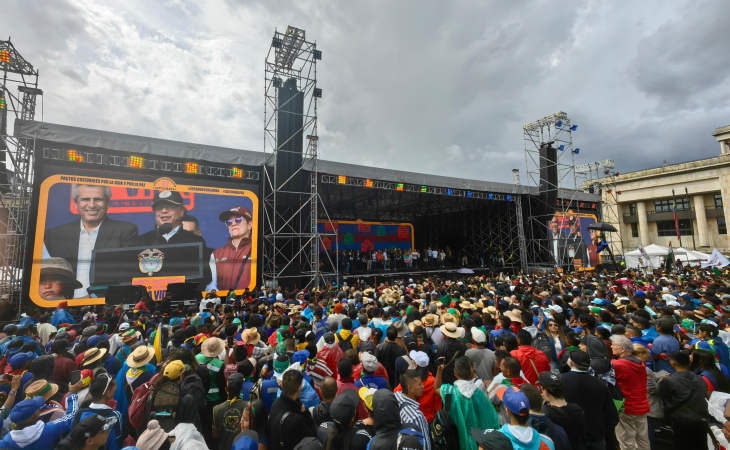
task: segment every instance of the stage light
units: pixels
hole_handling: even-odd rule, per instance
[[[507,195],[506,197],[506,201],[511,201],[511,195]]]
[[[232,171],[232,177],[237,178],[242,178],[243,176],[243,170],[239,168],[233,168]]]
[[[421,188],[420,192],[423,193],[427,193],[427,186],[421,186]]]
[[[198,173],[198,165],[199,164],[195,163],[187,162],[185,168],[186,173]]]
[[[557,127],[562,127],[563,123],[562,120],[558,120],[557,125],[556,123]]]
[[[573,125],[571,128],[571,131],[576,131],[577,129],[577,125]]]
[[[370,188],[374,187],[373,186],[373,184],[372,180],[366,178],[365,187]]]
[[[69,150],[68,155],[68,157],[69,161],[82,162],[83,162],[83,158],[81,154],[80,154],[75,150],[71,149],[73,150]]]
[[[396,189],[398,191],[403,191],[404,189],[404,185],[402,183],[398,183]]]
[[[591,206],[592,209],[595,209],[596,208],[596,204],[594,202]]]
[[[313,94],[314,97],[317,98],[322,98],[322,89],[318,88],[315,88]]]
[[[453,189],[447,189],[447,195],[453,195]]]
[[[281,48],[282,46],[282,41],[280,38],[276,37],[275,36],[272,40],[272,47],[277,48]]]
[[[473,195],[471,191],[467,191],[467,198],[472,198]]]
[[[274,77],[272,80],[273,86],[276,88],[280,88],[282,85],[282,79],[278,77]]]
[[[582,201],[580,204],[579,202],[579,207],[582,208],[584,207],[584,203]]]
[[[493,199],[493,194],[491,193],[488,194],[488,199],[491,200]]]
[[[0,97],[0,110],[4,110],[6,107],[6,102],[4,97]]]
[[[346,176],[338,176],[338,184],[346,184],[347,178]]]
[[[10,52],[7,50],[1,50],[0,53],[0,63],[10,64]]]
[[[322,51],[320,50],[314,50],[313,53],[313,58],[316,60],[321,60],[322,58]]]
[[[574,151],[574,154],[577,154],[575,155],[579,154],[580,149],[578,148],[577,147]]]
[[[143,158],[141,157],[135,156],[131,156],[130,159],[129,166],[135,168],[142,168],[143,166]]]
[[[565,150],[565,146],[564,145],[560,145],[559,147],[560,151],[564,151]]]

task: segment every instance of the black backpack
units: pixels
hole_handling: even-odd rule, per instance
[[[353,336],[352,332],[346,339],[343,339],[340,333],[337,333],[338,343],[343,352],[345,352],[348,350],[353,349],[352,343],[351,343]]]
[[[545,333],[539,330],[536,335],[532,341],[532,346],[536,349],[543,352],[547,357],[549,361],[553,361],[552,355],[552,351],[553,347],[550,343],[549,339]]]
[[[458,430],[449,413],[451,404],[452,395],[450,392],[445,395],[444,408],[437,412],[430,427],[431,443],[432,450],[460,450],[458,434]]]
[[[149,410],[148,416],[150,420],[157,420],[160,426],[164,431],[169,433],[177,424],[176,416],[181,396],[180,386],[176,383],[172,382],[166,382],[157,389],[155,389],[147,403]]]
[[[425,449],[424,436],[418,429],[416,425],[408,423],[404,423],[397,428],[382,434],[374,436],[370,441],[368,448],[372,449],[383,448],[388,448],[394,450],[421,450]],[[380,442],[387,443],[385,446]]]

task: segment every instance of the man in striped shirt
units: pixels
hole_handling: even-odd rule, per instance
[[[430,450],[431,448],[429,427],[425,417],[421,411],[418,399],[423,394],[424,388],[420,375],[416,370],[406,370],[401,374],[400,381],[402,388],[402,392],[394,393],[399,406],[401,422],[404,424],[409,423],[416,425],[423,435],[425,444],[423,450]]]

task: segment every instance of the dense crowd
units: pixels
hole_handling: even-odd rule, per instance
[[[377,285],[330,286],[321,290],[263,289],[220,297],[209,294],[196,307],[172,304],[170,296],[159,302],[144,299],[128,311],[118,307],[70,307],[62,301],[55,310],[31,310],[17,323],[5,325],[0,337],[3,377],[0,386],[1,448],[30,450],[51,449],[229,450],[350,449],[569,449],[730,448],[730,372],[729,333],[723,330],[730,324],[730,286],[727,275],[688,268],[681,274],[596,273],[443,279],[395,280]]]

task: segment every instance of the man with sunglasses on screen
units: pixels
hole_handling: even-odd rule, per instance
[[[218,290],[244,290],[250,285],[251,269],[250,259],[255,255],[251,254],[252,247],[251,243],[252,215],[249,209],[243,206],[237,206],[222,212],[219,216],[219,220],[227,226],[230,236],[226,245],[214,250],[212,257],[215,261],[217,278],[214,282]]]

